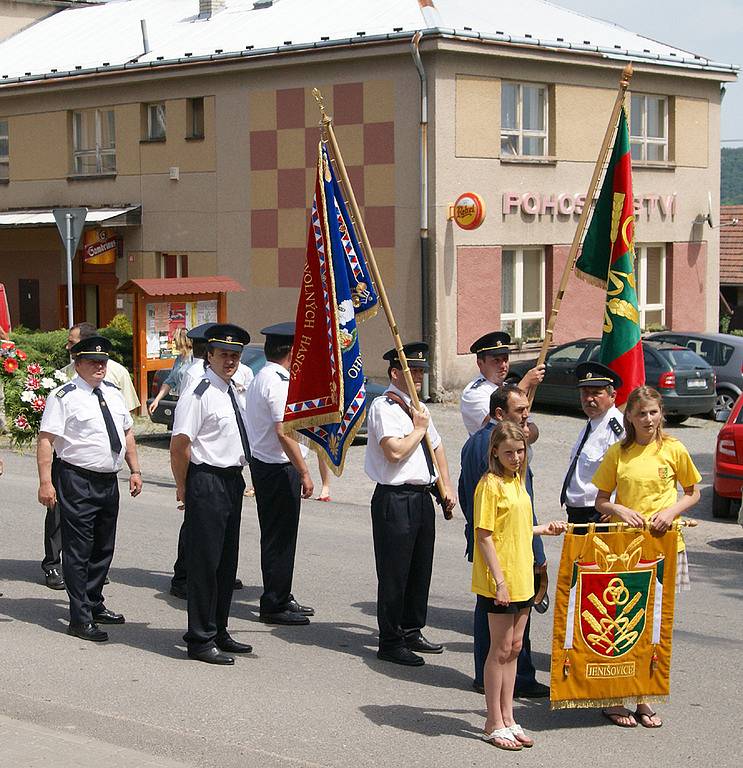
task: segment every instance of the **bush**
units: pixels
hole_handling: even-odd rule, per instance
[[[54,369],[63,369],[69,362],[69,355],[65,347],[68,333],[67,329],[43,332],[33,331],[18,325],[10,335],[11,340],[28,354],[28,362],[37,362],[43,366]],[[100,334],[110,340],[112,344],[111,358],[122,364],[131,372],[133,365],[133,329],[126,315],[117,314],[105,328],[100,329]]]

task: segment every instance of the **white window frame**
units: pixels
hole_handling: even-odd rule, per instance
[[[668,97],[655,94],[632,93],[630,100],[630,148],[639,146],[641,149],[640,158],[631,157],[634,163],[667,163],[669,155],[669,101]],[[647,106],[648,99],[655,99],[664,103],[664,117],[663,138],[648,137],[647,120],[648,111]],[[632,106],[636,99],[641,101],[642,116],[641,135],[632,135]],[[648,145],[663,147],[663,155],[661,160],[648,160]]]
[[[176,277],[170,279],[175,279],[183,277],[183,260],[187,255],[182,253],[176,254],[168,252],[166,253],[161,253],[159,262],[160,278],[165,278],[167,269],[166,266],[166,257],[172,256],[176,257]]]
[[[542,158],[549,156],[549,88],[547,84],[526,82],[502,81],[501,90],[501,107],[500,154],[501,158]],[[544,130],[523,129],[522,124],[523,100],[523,87],[544,89]],[[502,123],[503,97],[503,84],[517,87],[516,112],[516,129],[504,128]],[[542,138],[544,150],[542,154],[525,154],[523,150],[523,138]],[[503,141],[505,137],[517,137],[518,152],[514,154],[507,154],[503,152]]]
[[[78,175],[100,175],[116,172],[116,157],[115,114],[113,108],[107,109],[96,108],[88,110],[77,110],[72,113],[73,139],[73,172]],[[87,116],[95,120],[95,148],[79,148],[81,139],[78,130],[77,114]],[[114,114],[113,127],[113,144],[109,147],[102,147],[102,115]],[[96,173],[85,173],[82,169],[81,160],[86,157],[96,157]],[[103,157],[113,157],[113,167],[103,169]]]
[[[641,329],[647,329],[646,316],[649,312],[661,312],[660,324],[665,327],[666,321],[666,267],[667,251],[665,243],[644,243],[635,245],[635,269],[637,276],[637,295]],[[661,255],[660,285],[661,303],[647,303],[647,248],[659,248]]]
[[[8,154],[0,154],[0,180],[5,181],[9,180],[9,121],[3,118],[0,122],[0,139],[4,139],[8,145]]]
[[[160,141],[165,140],[167,128],[166,111],[166,107],[165,102],[155,102],[146,104],[147,124],[147,139],[151,141]]]
[[[503,312],[501,306],[501,326],[506,322],[514,322],[513,339],[523,339],[523,321],[540,319],[540,331],[539,338],[543,340],[545,332],[545,249],[540,246],[521,246],[519,247],[504,247],[501,253],[510,252],[514,253],[514,311],[509,313]],[[540,251],[541,305],[539,311],[523,312],[523,254],[525,250],[530,251]],[[503,271],[501,262],[501,286],[503,279]]]

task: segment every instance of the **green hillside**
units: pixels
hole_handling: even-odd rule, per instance
[[[743,205],[743,147],[738,148],[722,148],[721,153],[721,205]]]

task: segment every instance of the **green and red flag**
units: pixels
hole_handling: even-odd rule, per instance
[[[615,142],[604,180],[576,266],[576,273],[584,280],[604,288],[607,292],[599,360],[620,375],[623,383],[617,394],[616,405],[622,405],[633,389],[645,383],[645,375],[635,274],[634,231],[635,224],[629,135],[625,111],[621,109]]]

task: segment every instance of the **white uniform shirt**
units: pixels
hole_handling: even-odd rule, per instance
[[[499,385],[492,382],[479,373],[463,390],[460,400],[460,410],[464,424],[470,436],[484,426],[486,419],[489,415],[490,403],[490,395],[498,389]]]
[[[253,457],[265,463],[282,464],[291,461],[282,448],[275,430],[275,424],[283,422],[289,386],[289,371],[277,363],[268,361],[258,373],[249,387],[247,393],[248,434]],[[300,442],[299,446],[303,456],[307,456],[309,449]]]
[[[193,388],[204,378],[205,372],[204,360],[200,358],[195,360],[184,369],[181,380],[181,396]],[[246,406],[246,399],[247,389],[254,378],[253,371],[247,366],[239,362],[237,370],[232,378],[240,404],[244,409]]]
[[[120,390],[129,411],[134,410],[140,406],[140,402],[128,371],[125,367],[113,359],[109,359],[107,363],[106,373],[103,379],[116,385]],[[77,376],[74,365],[74,361],[61,370],[70,380]]]
[[[244,466],[247,462],[241,440],[236,416],[228,390],[228,384],[208,367],[202,379],[207,379],[210,384],[203,393],[198,395],[194,386],[180,397],[175,413],[172,435],[183,434],[188,436],[191,442],[191,461],[195,464],[206,464],[221,468]],[[247,426],[244,408],[239,397],[236,398],[243,422]]]
[[[100,405],[92,387],[79,376],[75,376],[71,383],[75,385],[74,389],[64,391],[69,384],[64,385],[49,393],[43,414],[40,429],[55,436],[53,447],[59,459],[81,468],[99,472],[116,472],[122,467],[125,451],[125,432],[132,427],[133,421],[120,391],[113,385],[102,381],[100,388],[114,422],[122,447],[118,453],[113,453]]]
[[[403,484],[426,485],[432,484],[436,478],[431,476],[421,443],[410,456],[402,462],[392,463],[387,460],[380,443],[383,438],[388,437],[397,438],[404,437],[413,431],[413,423],[411,419],[397,403],[382,395],[374,400],[368,410],[367,421],[368,434],[365,461],[365,473],[375,482],[386,485],[399,485]],[[441,443],[441,439],[431,419],[427,430],[434,451]],[[390,383],[387,390],[396,393],[410,407],[410,397]]]
[[[612,419],[623,427],[623,413],[613,405],[605,414],[591,420],[591,431],[577,461],[576,468],[566,491],[567,505],[577,507],[589,507],[594,506],[598,490],[591,481],[606,452],[611,445],[623,438],[623,432],[617,434],[610,423]],[[572,462],[583,436],[586,427],[585,423],[571,451],[569,467]]]

